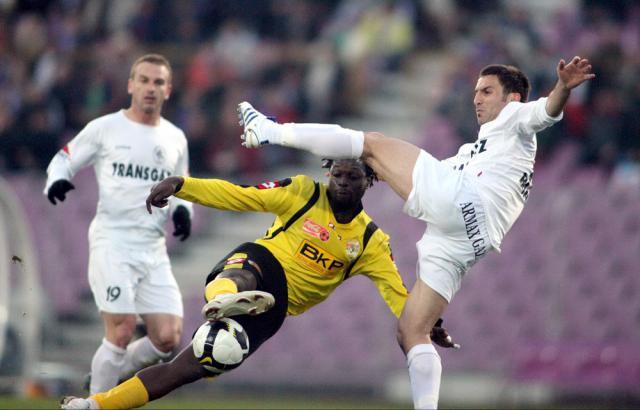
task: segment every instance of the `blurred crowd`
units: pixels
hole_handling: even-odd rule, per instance
[[[476,2],[458,2],[459,7],[453,13],[449,11],[441,18],[448,18],[447,30],[458,32],[449,37],[448,47],[455,55],[445,83],[448,90],[439,106],[439,114],[448,119],[462,138],[467,141],[477,138],[477,126],[473,110],[469,84],[474,84],[480,69],[491,61],[515,65],[524,69],[532,83],[531,100],[547,95],[554,85],[557,78],[555,68],[560,58],[569,59],[576,55],[590,58],[597,78],[574,91],[565,112],[563,121],[538,135],[539,151],[537,160],[543,163],[551,157],[559,145],[566,142],[572,142],[579,146],[579,156],[575,158],[577,166],[597,166],[619,178],[626,179],[640,187],[640,71],[640,3],[631,0],[542,2],[498,1],[485,0]]]
[[[0,1],[0,171],[17,172],[29,169],[43,170],[53,154],[92,118],[129,106],[126,84],[131,63],[145,52],[161,52],[171,60],[174,71],[172,95],[163,115],[185,130],[189,141],[192,174],[235,174],[263,170],[284,162],[296,161],[298,153],[282,149],[251,151],[241,149],[235,105],[246,98],[282,122],[307,120],[329,121],[336,116],[354,112],[380,72],[399,69],[403,57],[413,49],[418,9],[415,1],[359,1],[355,2],[298,0],[255,1],[251,0],[162,0],[120,1],[98,0]]]
[[[246,98],[281,122],[294,121],[331,122],[344,115],[356,113],[383,73],[402,69],[404,61],[417,51],[447,52],[454,62],[446,74],[437,114],[451,122],[461,140],[470,140],[478,133],[470,97],[478,70],[491,61],[517,64],[529,74],[533,84],[531,99],[543,95],[553,87],[556,60],[579,55],[590,57],[599,78],[574,94],[561,124],[540,135],[540,159],[544,161],[561,141],[572,140],[581,146],[580,164],[600,166],[616,174],[640,175],[640,67],[640,5],[632,0],[572,0],[567,2],[490,0],[321,0],[145,0],[135,1],[83,0],[0,0],[0,172],[43,171],[52,155],[92,118],[129,106],[126,83],[132,61],[145,52],[159,52],[168,56],[174,67],[173,94],[163,114],[186,131],[189,142],[192,173],[225,175],[259,172],[282,163],[297,161],[299,153],[283,149],[250,151],[240,148],[235,105]]]

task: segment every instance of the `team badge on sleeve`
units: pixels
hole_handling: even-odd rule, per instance
[[[261,189],[270,189],[279,187],[283,187],[288,185],[292,182],[290,178],[288,178],[281,180],[269,181],[261,183],[255,186],[256,188]]]

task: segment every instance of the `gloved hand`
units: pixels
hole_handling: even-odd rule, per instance
[[[461,346],[458,344],[453,342],[451,337],[446,329],[442,327],[443,321],[442,317],[436,323],[432,329],[430,333],[430,337],[433,342],[438,345],[445,348],[450,348],[459,349]]]
[[[174,225],[174,229],[173,236],[180,237],[180,241],[184,241],[190,236],[191,226],[191,220],[189,214],[189,212],[185,206],[180,205],[174,210],[172,217]]]
[[[54,205],[56,205],[56,198],[61,202],[66,199],[66,193],[71,190],[75,189],[75,187],[69,180],[61,179],[54,182],[49,189],[47,193],[47,197],[50,202]]]

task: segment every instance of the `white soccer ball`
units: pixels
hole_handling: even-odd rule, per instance
[[[223,373],[239,366],[248,355],[249,351],[249,342],[248,335],[240,324],[233,319],[225,318],[215,321],[209,321],[200,326],[194,335],[192,342],[193,353],[205,370],[215,375]]]

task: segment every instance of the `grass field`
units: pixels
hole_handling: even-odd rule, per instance
[[[408,407],[384,402],[352,399],[347,400],[329,399],[281,398],[270,397],[266,398],[257,397],[249,398],[233,398],[221,400],[194,398],[176,396],[174,397],[167,397],[146,405],[144,409],[403,409]],[[59,409],[58,402],[55,398],[24,399],[8,396],[0,396],[0,409]]]
[[[263,398],[259,397],[247,398],[235,398],[220,400],[211,399],[182,397],[178,395],[165,398],[149,404],[142,408],[147,409],[263,409],[267,410],[276,409],[405,409],[411,409],[410,405],[403,406],[379,401],[362,400],[314,399],[275,397]],[[499,407],[503,409],[508,408],[512,410],[516,409],[563,410],[572,410],[637,409],[637,405],[621,403],[583,403],[558,404],[536,407]],[[10,396],[0,396],[0,409],[59,409],[58,400],[53,398],[23,399]],[[443,409],[461,408],[442,405]],[[486,409],[497,408],[488,405]]]

